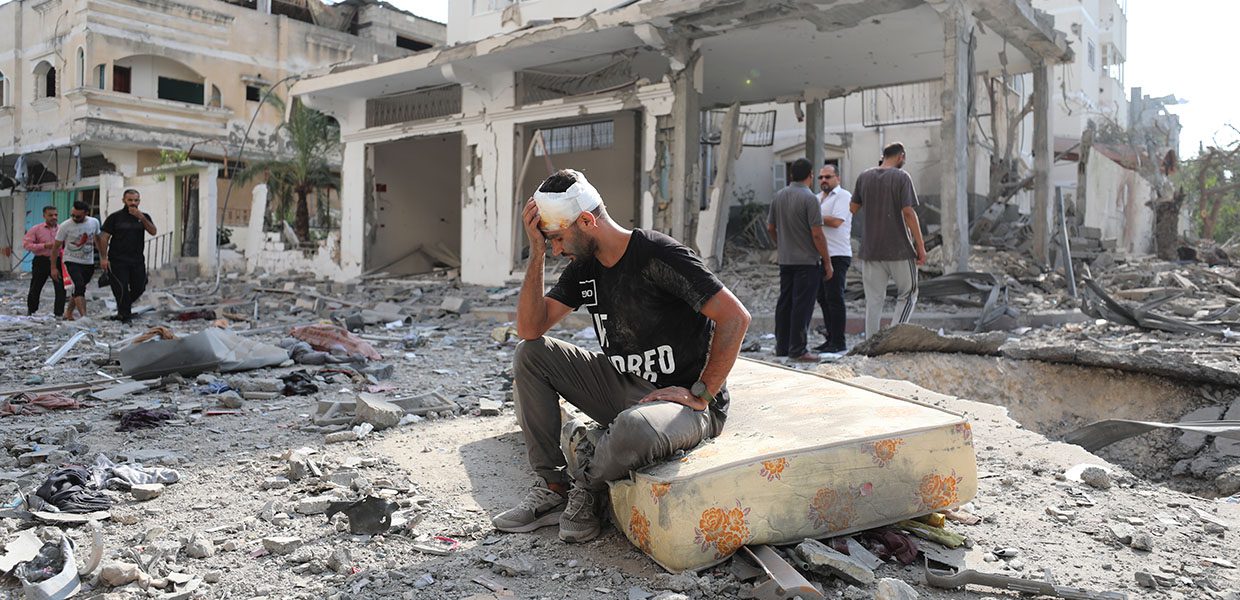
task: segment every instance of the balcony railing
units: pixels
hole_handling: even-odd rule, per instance
[[[144,97],[126,93],[83,87],[66,92],[65,97],[72,102],[74,120],[89,119],[119,123],[130,123],[146,128],[160,128],[182,132],[188,135],[209,136],[219,136],[227,133],[227,124],[234,114],[230,109],[206,106],[175,101]]]
[[[168,232],[156,236],[150,239],[145,242],[144,254],[148,271],[158,269],[172,261],[174,254],[173,232]]]

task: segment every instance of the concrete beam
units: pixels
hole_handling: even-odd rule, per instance
[[[1055,29],[1053,17],[1042,11],[1033,8],[1029,0],[971,0],[978,8],[973,14],[983,24],[1002,36],[1008,43],[1023,53],[1032,62],[1044,61],[1051,64],[1072,62],[1074,53],[1068,46],[1066,34]]]
[[[944,87],[941,97],[942,119],[940,131],[941,143],[941,228],[944,270],[948,272],[967,271],[970,250],[967,188],[969,163],[968,153],[969,147],[968,129],[969,123],[969,89],[973,74],[970,68],[970,57],[973,47],[973,18],[964,2],[956,1],[942,14],[945,40],[944,55]]]
[[[1033,71],[1034,107],[1033,114],[1034,196],[1032,216],[1033,240],[1033,258],[1042,265],[1049,265],[1049,254],[1053,193],[1051,181],[1051,170],[1053,166],[1052,106],[1050,101],[1052,80],[1051,68],[1046,62],[1036,63]]]

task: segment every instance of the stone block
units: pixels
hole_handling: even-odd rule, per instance
[[[285,536],[277,536],[262,538],[262,545],[269,553],[279,555],[286,555],[291,553],[302,545],[303,541],[299,537]]]
[[[393,427],[397,426],[406,412],[403,408],[374,395],[366,393],[360,393],[356,403],[356,421],[360,423],[369,423],[377,430]]]
[[[849,582],[864,586],[874,585],[875,579],[873,571],[857,560],[813,539],[806,539],[796,547],[796,551],[808,565],[810,569],[822,574],[835,576]]]
[[[161,495],[165,485],[158,483],[150,484],[136,484],[131,487],[130,492],[137,501],[147,501],[155,498]]]

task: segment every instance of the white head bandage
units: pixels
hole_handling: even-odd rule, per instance
[[[592,211],[603,203],[601,197],[595,188],[589,183],[584,175],[577,171],[569,170],[575,177],[576,181],[569,189],[563,192],[547,192],[537,191],[532,195],[539,211],[541,229],[545,231],[556,231],[568,228],[584,212]]]

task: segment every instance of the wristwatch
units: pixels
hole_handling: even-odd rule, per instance
[[[699,380],[694,383],[690,389],[692,395],[704,401],[709,405],[713,405],[715,401],[715,397],[710,392],[706,384],[703,381]]]

